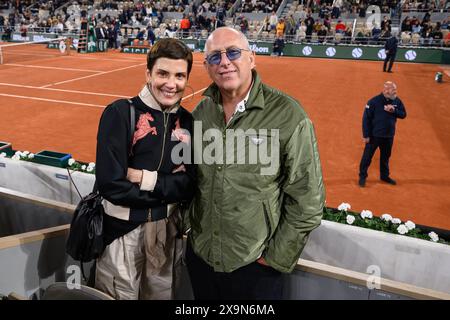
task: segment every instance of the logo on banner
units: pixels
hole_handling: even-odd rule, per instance
[[[415,51],[413,50],[408,50],[405,54],[405,59],[409,61],[411,61],[415,60],[417,55]]]
[[[329,57],[333,57],[336,53],[336,49],[332,47],[330,47],[326,49],[326,55]]]
[[[386,54],[385,49],[381,49],[379,50],[377,55],[379,59],[384,60],[386,58]]]
[[[356,48],[352,50],[352,57],[356,58],[360,58],[363,54],[363,52],[361,48]]]
[[[311,55],[312,51],[312,48],[309,46],[305,46],[302,51],[303,55],[307,56]]]

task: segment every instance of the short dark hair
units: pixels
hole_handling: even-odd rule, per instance
[[[188,77],[191,71],[193,62],[193,57],[191,49],[183,42],[181,40],[172,38],[165,38],[157,41],[152,47],[149,52],[147,56],[147,68],[150,72],[154,65],[159,58],[179,59],[186,60],[188,65]]]

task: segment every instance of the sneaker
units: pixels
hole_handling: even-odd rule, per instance
[[[393,73],[393,71],[389,71],[391,70],[387,71],[389,73]]]
[[[366,179],[364,178],[360,178],[358,183],[360,187],[365,187],[366,181]]]
[[[395,180],[389,177],[385,177],[387,178],[381,178],[379,179],[387,183],[392,185],[396,185],[397,184]]]

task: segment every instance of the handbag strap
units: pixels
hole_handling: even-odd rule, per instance
[[[133,141],[134,137],[135,129],[135,125],[136,121],[135,116],[135,107],[132,99],[128,99],[127,101],[128,101],[130,109],[130,135],[131,139],[128,150],[129,152],[129,156],[133,155],[132,154]],[[74,182],[71,175],[70,170],[66,168],[68,172],[70,180],[74,186],[80,198],[82,200],[82,196]],[[98,187],[97,180],[95,180],[92,193],[93,192],[97,192],[98,191]]]

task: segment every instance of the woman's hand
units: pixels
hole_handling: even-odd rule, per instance
[[[142,181],[142,177],[143,175],[142,170],[132,169],[134,168],[128,168],[127,173],[127,178],[130,182],[135,183],[140,185]]]

